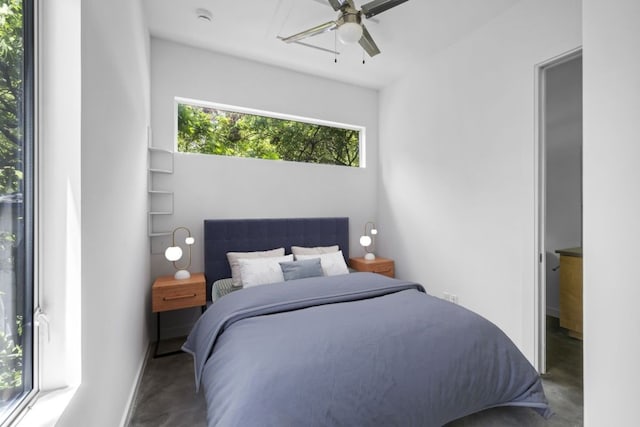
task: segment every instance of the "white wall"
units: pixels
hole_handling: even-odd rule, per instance
[[[119,425],[123,422],[149,342],[147,321],[150,310],[150,288],[148,238],[146,234],[146,131],[149,118],[149,42],[138,1],[119,0],[112,2],[82,1],[82,144],[81,149],[82,173],[82,294],[81,298],[82,316],[82,384],[58,425],[63,426],[89,425],[110,427]]]
[[[545,114],[546,128],[545,132],[546,142],[546,222],[545,226],[546,280],[546,301],[547,315],[559,317],[559,258],[555,250],[582,246],[582,59],[578,57],[566,62],[553,66],[546,70],[546,99]]]
[[[178,226],[188,226],[195,236],[192,271],[203,271],[203,219],[218,218],[304,217],[345,216],[350,218],[351,235],[350,246],[352,255],[362,255],[362,249],[358,244],[359,233],[365,222],[375,218],[378,129],[378,91],[358,87],[241,59],[152,38],[151,47],[152,72],[151,87],[153,142],[155,146],[173,149],[175,132],[174,98],[181,97],[366,127],[367,168],[357,168],[178,153],[174,155],[174,174],[157,181],[157,185],[174,191],[175,211],[158,229],[171,229]],[[162,336],[186,334],[198,313],[163,313],[163,325],[168,325]],[[161,253],[152,255],[151,272],[153,277],[174,272]],[[154,253],[171,245],[168,238],[154,238]]]
[[[80,0],[55,0],[44,3],[40,11],[40,54],[39,95],[40,131],[38,142],[41,159],[38,166],[40,188],[39,201],[39,268],[40,304],[50,320],[51,340],[41,339],[41,389],[57,389],[67,386],[77,386],[81,378],[81,351],[78,344],[81,340],[81,312],[80,299],[82,295],[81,280],[81,101],[81,23]]]
[[[504,330],[530,360],[534,361],[534,276],[536,264],[534,225],[534,65],[578,46],[581,42],[581,1],[524,0],[460,42],[425,60],[381,93],[379,221],[381,229],[388,230],[385,239],[381,239],[381,252],[396,259],[397,276],[420,281],[431,294],[441,297],[444,291],[457,295],[461,304],[487,317]]]
[[[640,289],[637,265],[640,258],[640,201],[639,195],[640,123],[640,56],[640,3],[635,0],[616,0],[605,2],[597,0],[583,0],[584,36],[584,182],[584,336],[585,426],[637,425],[637,392],[640,381],[640,341],[638,337]]]

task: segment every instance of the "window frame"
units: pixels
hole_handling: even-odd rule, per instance
[[[6,422],[11,426],[54,425],[63,415],[82,383],[82,282],[81,165],[81,0],[52,1],[33,0],[35,16],[34,81],[35,85],[34,148],[34,280],[34,307],[41,309],[40,325],[34,324],[34,383],[37,387],[15,412],[15,419]]]
[[[24,287],[23,352],[23,383],[26,390],[14,401],[4,418],[0,419],[0,425],[11,425],[20,419],[39,393],[40,389],[39,366],[38,328],[35,317],[35,308],[38,304],[37,259],[37,246],[38,178],[38,146],[37,142],[38,126],[37,108],[38,78],[38,0],[22,0],[23,42],[23,101],[19,107],[22,111],[23,123],[23,177],[22,192],[24,223],[24,243],[23,258],[24,268]],[[30,352],[28,360],[25,354],[28,348]]]
[[[173,143],[173,149],[175,153],[194,155],[201,155],[225,157],[235,157],[221,155],[186,152],[178,151],[178,109],[180,104],[184,104],[197,107],[209,108],[242,114],[253,115],[283,120],[342,129],[356,131],[358,132],[359,142],[359,166],[346,166],[355,169],[362,169],[366,168],[366,127],[362,126],[300,116],[257,109],[226,104],[199,100],[183,97],[175,97],[173,114],[174,120]],[[287,162],[327,166],[343,166],[329,163],[318,163],[302,162],[281,160]],[[270,160],[254,157],[245,157],[250,159],[265,160]]]

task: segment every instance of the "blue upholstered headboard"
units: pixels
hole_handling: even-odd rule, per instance
[[[291,252],[291,246],[302,246],[309,247],[339,245],[347,262],[349,255],[349,220],[346,216],[332,218],[295,218],[273,219],[220,219],[204,221],[204,240],[205,274],[207,282],[207,300],[211,300],[211,285],[216,279],[232,277],[226,255],[227,252],[237,252],[260,251],[284,247],[287,254]]]

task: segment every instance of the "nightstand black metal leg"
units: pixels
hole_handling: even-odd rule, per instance
[[[158,355],[158,350],[160,338],[160,314],[158,311],[157,316],[157,321],[156,325],[157,329],[156,334],[156,339],[154,351],[154,356],[152,357],[156,358]]]
[[[160,312],[158,312],[157,315],[157,324],[156,339],[153,358],[157,358],[183,353],[183,351],[181,350],[177,350],[164,353],[158,354],[158,350],[160,339]]]

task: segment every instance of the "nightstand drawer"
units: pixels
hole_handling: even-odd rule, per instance
[[[371,272],[387,276],[393,278],[395,275],[394,261],[390,259],[384,258],[376,258],[373,260],[366,260],[363,258],[350,258],[350,264],[351,268],[361,272]]]
[[[152,301],[152,312],[158,312],[167,311],[185,308],[202,306],[206,305],[206,292],[204,282],[185,282],[187,283],[170,286],[159,286],[154,289]]]
[[[393,264],[389,265],[383,265],[375,266],[369,271],[376,273],[389,276],[389,277],[393,277],[394,275],[394,268]]]

